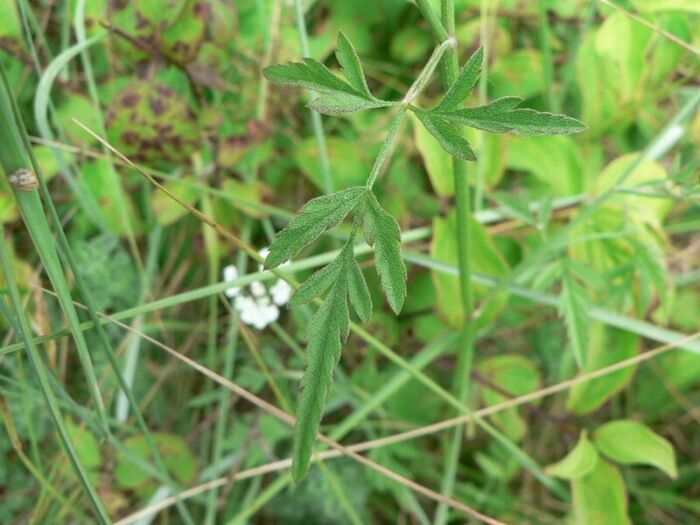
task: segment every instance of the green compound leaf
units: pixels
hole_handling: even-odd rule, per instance
[[[599,450],[609,458],[621,464],[634,464],[651,465],[663,471],[670,477],[675,479],[677,475],[677,470],[673,446],[668,440],[652,431],[644,424],[631,420],[617,420],[605,424],[597,429],[594,434],[594,441]]]
[[[346,113],[350,113],[370,109],[386,107],[394,104],[374,99],[370,99],[355,95],[339,92],[336,93],[320,96],[311,101],[308,105],[308,107],[320,113],[327,115],[336,115]]]
[[[344,75],[348,81],[356,90],[367,98],[371,99],[373,97],[368,87],[361,63],[357,54],[354,48],[349,40],[341,30],[338,36],[336,55],[337,60],[341,66]]]
[[[297,413],[297,421],[294,438],[292,473],[293,479],[298,483],[308,471],[314,444],[332,381],[333,368],[341,356],[341,344],[347,337],[349,331],[348,288],[347,276],[352,270],[354,262],[352,242],[348,242],[334,263],[338,265],[334,281],[324,303],[313,316],[309,325],[309,341],[307,347],[307,367],[302,382],[303,389]]]
[[[354,187],[326,196],[322,196],[311,200],[305,204],[294,218],[275,238],[266,261],[266,267],[271,268],[276,267],[290,259],[327,230],[338,225],[358,203],[367,190],[363,187]]]
[[[310,102],[308,106],[312,109],[326,115],[335,115],[397,105],[394,103],[380,100],[371,95],[359,58],[352,45],[345,35],[341,32],[338,37],[336,56],[347,82],[334,75],[327,67],[312,58],[305,58],[303,63],[293,63],[271,66],[264,70],[264,76],[275,84],[301,87],[324,94]]]
[[[472,161],[476,160],[476,156],[466,139],[462,137],[457,129],[449,122],[429,112],[415,111],[414,113],[426,129],[437,141],[447,153],[457,158],[468,161]]]
[[[292,86],[305,88],[314,91],[325,93],[344,93],[357,96],[363,96],[350,85],[336,76],[325,66],[316,60],[309,58],[305,58],[303,63],[291,63],[284,65],[275,65],[267,67],[264,71],[264,76],[270,81],[276,84]]]
[[[497,133],[510,133],[518,135],[563,135],[584,132],[588,127],[576,119],[563,115],[537,111],[532,109],[514,109],[522,101],[517,97],[504,97],[487,105],[451,111],[443,111],[435,112],[442,118],[486,131]]]
[[[374,194],[368,193],[364,224],[364,235],[368,244],[375,247],[376,267],[388,301],[392,309],[397,315],[401,310],[406,294],[406,281],[407,275],[405,266],[401,257],[400,238],[400,227],[394,218],[382,209]]]
[[[366,323],[370,320],[372,312],[372,301],[366,280],[358,264],[353,258],[350,268],[350,272],[347,274],[348,280],[348,290],[351,303],[359,318]]]
[[[480,76],[483,60],[483,49],[481,46],[469,59],[460,72],[459,76],[449,89],[437,107],[435,111],[446,111],[451,110],[457,107],[469,96]]]
[[[299,306],[308,303],[324,294],[339,277],[340,272],[343,269],[344,261],[341,253],[336,259],[324,267],[317,271],[302,284],[294,293],[290,301],[290,306]]]
[[[585,431],[583,431],[579,440],[575,447],[561,460],[545,468],[545,472],[550,475],[569,480],[579,479],[585,476],[593,470],[598,462],[599,458],[598,452],[595,446],[590,442]]]

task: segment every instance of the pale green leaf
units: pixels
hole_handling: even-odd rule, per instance
[[[483,47],[479,47],[475,53],[470,57],[455,81],[450,87],[444,97],[436,108],[439,112],[453,109],[461,104],[469,95],[473,89],[480,75],[483,61]]]
[[[332,93],[339,92],[357,96],[362,96],[353,87],[333,74],[328,68],[316,60],[309,58],[305,58],[303,62],[298,62],[281,65],[275,65],[265,68],[263,72],[265,77],[270,81],[276,84],[300,87],[319,92],[326,93]]]
[[[357,95],[340,92],[334,92],[336,93],[320,96],[312,100],[308,105],[308,107],[320,113],[327,115],[335,115],[360,111],[367,109],[386,107],[393,104],[375,99],[369,99]]]
[[[579,368],[584,368],[586,360],[588,326],[589,322],[588,311],[591,307],[591,303],[585,288],[573,275],[565,259],[560,262],[561,268],[561,282],[562,286],[560,295],[559,310],[565,321],[569,343],[572,349],[574,357]]]
[[[383,210],[373,194],[367,193],[367,204],[364,223],[364,234],[368,244],[375,246],[376,268],[389,303],[392,309],[397,315],[401,310],[406,294],[406,281],[407,275],[405,266],[401,257],[400,236],[400,227],[393,217]]]
[[[80,427],[67,420],[66,427],[75,447],[78,457],[86,469],[95,469],[99,468],[103,460],[99,444],[94,435],[89,430]]]
[[[443,119],[429,112],[419,111],[415,111],[415,114],[423,125],[438,142],[447,153],[459,159],[467,161],[472,161],[476,160],[476,156],[466,139],[464,139],[454,125]]]
[[[331,195],[318,197],[307,202],[287,226],[277,234],[271,246],[266,262],[266,267],[273,268],[289,260],[306,246],[315,240],[327,230],[338,225],[357,204],[366,192],[365,187],[353,187]]]
[[[623,479],[618,469],[604,460],[600,458],[594,467],[587,475],[572,481],[573,502],[576,525],[631,525],[628,512],[627,494]]]
[[[599,450],[611,459],[622,464],[632,464],[651,465],[663,471],[670,477],[676,479],[677,472],[674,449],[672,445],[668,440],[652,431],[644,424],[631,420],[617,420],[605,424],[597,429],[594,434],[594,441]]]
[[[489,132],[500,133],[510,133],[520,135],[561,135],[579,133],[588,129],[583,123],[571,117],[563,115],[537,111],[523,108],[514,109],[522,100],[516,97],[504,97],[486,105],[477,107],[437,113],[443,118]]]
[[[350,264],[349,272],[347,273],[348,281],[348,289],[350,301],[355,311],[361,320],[366,323],[370,320],[372,312],[372,303],[370,293],[364,276],[358,264],[353,258]]]
[[[639,336],[630,332],[611,328],[606,328],[597,323],[591,323],[588,332],[589,342],[585,369],[581,370],[582,374],[589,373],[632,357],[639,352]],[[635,372],[636,368],[631,366],[573,386],[570,391],[566,406],[568,410],[578,414],[586,414],[595,410],[627,385]]]
[[[337,60],[341,66],[344,75],[352,87],[367,98],[372,99],[373,97],[368,87],[361,63],[357,54],[351,43],[344,33],[340,31],[338,37],[336,55]]]
[[[590,473],[595,467],[599,459],[598,451],[588,438],[586,432],[583,431],[577,444],[563,459],[547,467],[544,471],[549,475],[569,480],[579,479]]]
[[[472,270],[496,278],[503,278],[508,272],[508,265],[483,226],[471,216],[469,224],[471,241],[469,256]],[[461,327],[466,315],[462,306],[458,274],[451,275],[443,272],[432,271],[437,297],[437,308],[440,315],[448,325],[456,329]],[[430,253],[434,259],[452,265],[458,265],[458,246],[456,240],[457,223],[454,209],[446,218],[436,217],[433,221],[433,234]],[[491,290],[482,285],[474,285],[473,292],[476,300],[486,297],[490,298],[480,306],[481,314],[476,321],[478,327],[483,323],[488,324],[504,305],[507,297],[504,292],[491,297]]]
[[[424,167],[430,180],[431,185],[436,194],[441,197],[450,197],[454,195],[454,180],[452,174],[452,158],[445,151],[440,144],[435,138],[425,127],[418,122],[414,121],[413,126],[415,145],[422,158]]]
[[[510,398],[525,395],[539,389],[541,382],[539,372],[533,363],[527,358],[521,355],[503,353],[479,361],[476,368],[478,372],[488,382],[480,391],[486,406],[494,406],[506,401]],[[527,432],[527,423],[524,418],[520,416],[518,408],[512,407],[490,416],[498,427],[513,441],[520,441]]]

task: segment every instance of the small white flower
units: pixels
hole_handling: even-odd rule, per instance
[[[250,289],[253,296],[258,298],[267,297],[267,288],[260,282],[254,282],[250,285]]]
[[[234,280],[239,277],[239,273],[237,268],[233,265],[229,265],[223,268],[223,273],[224,281],[226,282]],[[237,296],[240,291],[240,287],[231,287],[224,292],[227,297],[232,298]]]
[[[225,291],[226,296],[233,299],[233,308],[238,314],[242,322],[261,330],[280,317],[280,307],[288,303],[292,294],[292,287],[283,280],[279,279],[269,288],[261,282],[252,282],[249,287],[249,294],[245,295],[245,290],[240,287],[231,287]],[[224,281],[231,281],[240,277],[236,266],[230,265],[223,269]],[[269,248],[262,248],[258,253],[264,260],[269,254]],[[287,261],[281,267],[286,266],[291,263]],[[259,265],[260,271],[264,270],[263,265]]]
[[[292,288],[287,282],[282,280],[278,280],[269,290],[272,297],[273,302],[278,306],[282,306],[288,303],[291,297],[292,292]]]

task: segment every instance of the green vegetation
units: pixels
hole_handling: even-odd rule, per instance
[[[0,0],[0,268],[0,452],[0,523],[322,524],[407,523],[575,524],[692,523],[699,519],[700,446],[695,435],[700,369],[698,255],[700,148],[700,9],[692,0],[399,0],[350,2],[261,0],[38,1]]]

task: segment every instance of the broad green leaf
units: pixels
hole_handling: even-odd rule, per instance
[[[483,226],[472,218],[470,224],[471,248],[469,252],[472,270],[494,277],[502,277],[507,274],[508,266]],[[465,315],[461,303],[459,280],[458,275],[432,271],[437,297],[437,310],[448,325],[454,328],[461,328]],[[446,219],[436,217],[433,222],[433,235],[431,247],[431,256],[437,260],[457,267],[458,257],[456,240],[456,221],[455,214],[453,210]],[[478,325],[488,322],[503,306],[506,299],[506,294],[498,294],[493,299],[481,306],[481,315],[477,321]],[[479,299],[490,293],[490,289],[476,284],[474,288],[475,299]]]
[[[505,401],[510,398],[524,395],[535,391],[540,385],[540,375],[533,363],[524,356],[513,354],[502,354],[479,361],[476,369],[495,389],[484,386],[481,389],[482,396],[486,405],[493,406]],[[527,425],[525,420],[520,416],[517,408],[511,408],[490,416],[498,427],[502,429],[509,438],[515,441],[521,440],[527,432]],[[510,395],[504,395],[505,391]]]
[[[341,354],[341,341],[345,339],[348,331],[347,281],[343,278],[339,278],[335,282],[324,303],[311,319],[309,327],[309,341],[307,347],[307,367],[302,380],[303,389],[297,412],[297,420],[294,437],[292,475],[295,481],[300,481],[308,471],[314,444],[332,381],[333,370]]]
[[[102,455],[98,441],[92,433],[85,428],[82,428],[67,420],[66,427],[76,450],[79,459],[86,469],[96,469],[100,467],[102,463]]]
[[[424,167],[427,173],[434,192],[441,197],[448,197],[454,195],[454,181],[452,173],[452,159],[443,148],[433,135],[421,124],[414,119],[413,124],[414,135],[416,147],[422,158]]]
[[[589,323],[588,346],[586,365],[581,373],[586,374],[632,357],[638,353],[639,337],[629,332],[611,328],[606,328],[597,323]],[[566,405],[567,409],[577,414],[587,414],[597,409],[611,397],[625,387],[635,372],[635,367],[627,367],[620,370],[592,380],[573,386],[569,393]]]
[[[344,75],[352,87],[368,99],[374,98],[369,90],[359,57],[351,43],[342,31],[338,34],[336,57],[342,69]]]
[[[209,14],[209,8],[203,9],[201,2],[190,0],[178,16],[177,20],[159,34],[159,41],[163,54],[169,58],[181,64],[186,64],[194,61],[203,45],[206,36],[205,32]]]
[[[696,13],[700,14],[700,4],[694,0],[633,0],[633,4],[641,11],[655,12],[666,11],[683,11]]]
[[[107,133],[110,143],[127,157],[134,160],[149,163],[171,162],[176,163],[185,161],[200,144],[199,128],[186,99],[178,94],[169,86],[158,80],[139,80],[130,82],[112,98],[106,118]]]
[[[583,152],[579,146],[570,136],[536,136],[534,137],[511,137],[508,143],[506,164],[510,168],[528,172],[535,177],[527,183],[533,186],[537,183],[541,184],[543,193],[555,196],[563,196],[579,194],[584,190],[584,181],[586,174],[597,175],[600,165],[598,161],[600,156],[596,150]]]
[[[631,525],[628,513],[627,493],[622,477],[618,469],[603,459],[599,459],[592,470],[586,475],[572,481],[573,500],[575,520],[575,525]]]
[[[356,139],[345,139],[338,137],[329,137],[326,143],[329,160],[332,167],[333,186],[337,189],[345,189],[355,186],[364,185],[372,162],[369,151],[364,148],[358,148]],[[317,143],[313,137],[309,137],[294,147],[293,155],[296,162],[303,174],[322,192],[324,187],[323,178]]]
[[[434,40],[427,29],[414,24],[408,24],[398,30],[392,38],[389,50],[389,55],[395,64],[415,64],[422,61],[430,51],[432,49]],[[374,4],[371,9],[375,8]]]
[[[615,63],[618,78],[616,79],[620,96],[617,103],[623,103],[643,98],[645,87],[647,83],[645,79],[648,59],[648,47],[653,34],[651,29],[629,18],[621,12],[615,12],[606,18],[597,31],[595,43],[597,52]]]
[[[601,193],[616,185],[621,178],[625,177],[623,186],[642,191],[648,191],[654,187],[643,185],[655,182],[663,182],[669,177],[663,165],[653,160],[644,160],[639,163],[639,154],[631,153],[617,158],[608,164],[602,172],[592,182],[594,191]],[[606,206],[622,210],[631,217],[658,228],[674,206],[671,200],[623,193],[617,193],[608,200]]]
[[[510,133],[518,135],[563,135],[584,132],[588,128],[581,122],[571,117],[563,115],[537,111],[525,108],[514,109],[522,100],[516,97],[504,97],[484,106],[436,113],[442,117],[448,120],[486,131],[497,133]]]
[[[475,53],[470,57],[455,81],[450,87],[445,95],[439,104],[435,109],[438,111],[445,111],[453,109],[457,107],[465,101],[473,89],[480,75],[483,61],[483,47],[479,47]]]
[[[350,264],[350,270],[348,274],[348,289],[350,301],[359,318],[366,323],[370,320],[372,312],[372,303],[370,294],[367,283],[361,269],[354,258]]]
[[[177,435],[164,433],[151,433],[153,438],[167,468],[172,476],[180,485],[187,486],[193,482],[197,474],[196,458],[183,438]],[[155,479],[145,470],[131,460],[127,453],[119,453],[114,471],[114,477],[118,488],[134,490],[145,495],[156,487]],[[123,443],[125,448],[132,454],[145,460],[153,461],[144,436],[135,436],[127,439]]]
[[[156,221],[163,226],[171,224],[187,214],[189,211],[163,191],[155,191],[151,197],[151,204]],[[164,187],[181,201],[187,204],[191,205],[195,204],[200,195],[200,190],[196,189],[192,185],[180,180],[174,180],[163,183]]]
[[[614,62],[597,51],[595,43],[596,32],[587,32],[580,46],[576,63],[576,69],[577,85],[581,94],[581,118],[592,127],[596,128],[615,116],[619,115],[619,91],[620,87],[619,72]]]
[[[107,159],[99,159],[88,163],[84,163],[81,169],[84,183],[100,205],[100,210],[103,215],[110,230],[114,233],[121,236],[128,234],[130,229],[139,231],[138,218],[132,202],[126,195],[119,177],[112,164]],[[173,202],[178,207],[182,207]]]
[[[545,85],[542,64],[543,64],[541,52],[531,48],[526,49],[519,49],[504,56],[496,56],[495,62],[490,66],[488,74],[489,90],[490,96],[497,98],[509,95],[514,95],[528,100],[544,92]],[[518,9],[522,9],[521,5]]]
[[[17,8],[17,4],[13,2],[3,2],[3,16],[0,17],[0,39],[8,46],[12,45],[14,49],[20,50],[24,47],[22,43],[23,38],[21,21]]]
[[[459,159],[467,161],[472,161],[476,160],[476,156],[466,139],[463,138],[455,126],[443,119],[429,112],[415,111],[416,116],[447,153]]]
[[[386,107],[392,104],[391,103],[378,100],[365,98],[357,95],[340,92],[337,92],[332,94],[324,95],[314,98],[308,105],[308,107],[320,113],[327,115],[335,115],[360,111],[367,109]]]
[[[401,256],[401,248],[400,244],[401,236],[399,225],[393,217],[383,210],[373,194],[368,192],[364,224],[364,235],[368,244],[375,247],[376,268],[389,303],[393,311],[398,315],[401,310],[406,294],[406,281],[407,275],[405,266]]]
[[[569,343],[572,349],[575,360],[579,368],[583,368],[586,361],[586,357],[588,337],[588,327],[589,321],[588,312],[592,305],[585,287],[574,277],[566,260],[560,260],[561,271],[561,282],[562,286],[560,296],[559,311],[565,321]]]
[[[670,477],[676,479],[677,472],[674,449],[672,445],[668,440],[654,432],[645,425],[634,420],[618,420],[606,423],[596,430],[593,437],[595,444],[601,452],[617,463],[624,464],[634,464],[651,465],[663,471]]]
[[[545,468],[545,472],[550,475],[564,479],[571,480],[579,479],[590,473],[595,467],[599,460],[598,451],[588,438],[586,432],[583,431],[576,446],[561,460]]]
[[[287,226],[277,234],[270,248],[270,252],[266,261],[266,266],[270,268],[276,267],[292,258],[306,246],[315,240],[327,230],[338,225],[357,204],[366,193],[366,189],[362,187],[355,187],[330,195],[318,197],[307,202]]]
[[[315,60],[310,58],[305,58],[303,63],[296,62],[283,65],[276,65],[270,66],[264,69],[264,76],[270,81],[276,84],[300,87],[314,91],[325,93],[336,93],[338,92],[361,97],[362,95],[350,85],[333,74],[326,66]]]
[[[96,143],[96,139],[80,127],[76,125],[73,119],[77,119],[90,129],[98,129],[98,122],[96,110],[90,99],[84,95],[78,94],[71,94],[59,104],[56,110],[56,118],[58,126],[62,129],[69,141],[74,144],[83,145],[88,145]]]

